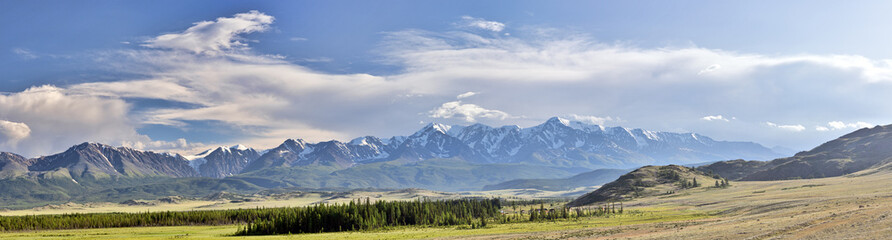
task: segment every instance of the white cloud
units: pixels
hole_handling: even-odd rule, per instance
[[[38,58],[38,56],[30,51],[31,50],[20,48],[16,48],[12,49],[12,52],[16,54],[20,57],[26,60],[30,60]]]
[[[5,95],[0,95],[0,116],[4,116],[6,121],[21,123],[30,129],[29,137],[20,139],[17,146],[7,146],[8,149],[27,156],[52,153],[84,141],[92,141],[117,144],[124,140],[143,139],[147,138],[136,133],[132,124],[128,119],[129,105],[120,99],[98,97],[66,93],[64,89],[52,86],[40,86],[30,88],[21,92]]]
[[[805,128],[805,127],[801,125],[780,125],[770,122],[766,122],[766,125],[776,128],[791,131],[796,132],[800,132],[806,129]]]
[[[729,119],[724,117],[721,115],[713,115],[709,116],[705,116],[699,119],[709,121],[723,121],[727,122],[731,121]]]
[[[430,117],[437,118],[460,118],[467,122],[475,122],[479,118],[486,118],[503,120],[511,116],[503,111],[486,109],[474,104],[464,104],[460,101],[453,101],[451,102],[443,103],[441,106],[428,112]]]
[[[145,46],[153,48],[160,48],[190,51],[194,53],[217,54],[226,50],[243,48],[248,46],[240,41],[238,35],[253,32],[265,31],[268,27],[274,21],[274,17],[259,12],[255,10],[251,12],[235,14],[232,18],[223,17],[217,18],[216,21],[205,21],[194,23],[195,25],[180,33],[172,33],[162,35],[150,40],[146,41]]]
[[[458,99],[462,99],[470,97],[479,94],[476,92],[472,92],[468,91],[470,92],[463,93],[457,96],[456,98]]]
[[[857,129],[863,128],[867,128],[875,126],[876,125],[860,121],[851,123],[847,123],[840,121],[832,121],[827,123],[827,127],[820,126],[822,128],[827,130],[822,130],[820,131],[838,130],[850,128]]]
[[[697,75],[701,75],[707,73],[715,71],[721,68],[721,65],[717,64],[714,64],[704,69],[699,71]]]
[[[599,125],[603,125],[607,122],[613,121],[615,120],[611,117],[602,117],[583,115],[572,114],[568,115],[568,117],[573,120],[592,124]]]
[[[831,130],[829,128],[822,126],[818,126],[814,129],[817,131],[821,131],[822,132]]]
[[[14,146],[21,140],[26,138],[30,136],[31,130],[29,126],[25,123],[13,122],[4,120],[0,120],[0,144]]]
[[[488,21],[481,18],[477,18],[469,16],[462,16],[463,23],[465,26],[482,29],[495,32],[500,32],[504,30],[505,24],[500,22],[492,21]]]
[[[300,61],[305,62],[332,62],[333,60],[333,59],[326,57],[320,57],[318,58],[306,58],[300,59]]]
[[[288,40],[295,41],[305,41],[309,40],[307,38],[299,37],[293,37]]]

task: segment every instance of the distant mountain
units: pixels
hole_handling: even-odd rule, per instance
[[[266,168],[241,174],[226,179],[238,179],[259,186],[270,188],[296,187],[305,188],[336,188],[345,189],[368,188],[396,189],[409,188],[420,188],[443,191],[457,191],[480,190],[481,186],[503,182],[523,177],[531,178],[560,177],[568,177],[579,173],[579,169],[536,166],[521,164],[474,164],[460,158],[432,159],[419,161],[405,162],[397,160],[360,164],[350,168],[340,169],[331,166],[313,165],[290,167],[278,167]]]
[[[189,164],[193,169],[197,171],[200,176],[216,178],[221,178],[234,175],[240,173],[247,165],[260,157],[260,154],[255,149],[246,147],[242,145],[237,145],[230,147],[220,147],[207,150],[197,155],[184,157],[189,160]]]
[[[12,153],[4,152],[0,152],[0,178],[7,178],[24,175],[28,172],[28,165],[31,165],[30,161],[22,156]]]
[[[242,172],[249,172],[274,167],[291,167],[313,165],[322,165],[335,167],[339,169],[343,169],[351,167],[359,163],[363,163],[377,160],[388,159],[390,152],[394,152],[395,145],[401,143],[404,139],[400,137],[394,137],[385,141],[374,137],[368,136],[355,139],[347,143],[343,143],[338,141],[329,141],[312,144],[299,139],[289,139],[284,142],[275,148],[271,149],[254,161],[248,164]]]
[[[370,136],[356,139],[346,143],[331,141],[312,144],[299,139],[289,139],[248,165],[242,172],[254,171],[269,167],[281,167],[315,165],[335,166],[343,169],[365,163],[398,160],[408,162],[432,159],[459,158],[476,164],[500,164],[511,163],[553,167],[572,167],[592,169],[633,167],[650,164],[693,163],[739,158],[758,159],[770,159],[783,156],[757,143],[719,141],[694,133],[674,133],[612,127],[608,128],[557,118],[552,118],[542,124],[527,129],[514,126],[492,127],[481,124],[466,126],[455,126],[433,123],[406,137],[395,137],[385,140]]]
[[[106,178],[110,176],[145,177],[150,176],[191,177],[198,175],[189,165],[186,159],[178,155],[141,151],[123,147],[112,147],[107,145],[95,143],[83,143],[72,147],[62,153],[33,159],[28,167],[29,172],[58,172],[69,175],[72,179],[76,179],[88,177],[93,178]]]
[[[704,171],[710,171],[731,179],[742,180],[777,180],[807,178],[817,178],[839,176],[883,165],[892,162],[892,125],[860,129],[825,143],[811,150],[798,153],[792,157],[780,158],[768,162],[746,161],[739,160],[714,163],[699,168]]]
[[[511,189],[534,189],[548,191],[560,191],[571,190],[580,187],[585,187],[598,186],[612,181],[624,174],[629,172],[629,170],[611,169],[599,169],[579,174],[568,178],[548,179],[520,179],[512,180],[496,184],[483,186],[483,191]]]

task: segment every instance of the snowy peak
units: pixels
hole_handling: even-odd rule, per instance
[[[570,122],[569,120],[558,117],[552,117],[542,124],[538,125],[544,127],[558,127],[562,126],[564,127],[568,127],[570,126]]]
[[[414,134],[412,135],[414,136],[419,135],[417,136],[430,134],[436,132],[442,134],[447,134],[452,127],[452,126],[439,123],[430,123]]]
[[[244,151],[249,149],[249,148],[243,145],[239,144],[229,147],[229,149],[237,150],[240,151]]]
[[[220,178],[237,174],[241,172],[249,163],[259,158],[260,154],[255,150],[240,144],[227,147],[221,146],[211,149],[206,150],[198,154],[186,157],[189,161],[189,166],[191,167],[202,176],[209,177]]]
[[[590,133],[595,132],[602,132],[606,129],[602,126],[598,125],[588,124],[578,121],[572,121],[567,125],[571,128],[579,130]]]
[[[379,138],[372,136],[367,136],[363,137],[355,138],[348,143],[349,145],[364,146],[377,146],[384,145],[384,143]]]
[[[164,176],[181,177],[196,176],[195,172],[188,166],[188,162],[179,155],[174,155],[144,151],[123,147],[114,147],[103,144],[86,142],[74,146],[61,153],[28,160],[34,163],[27,167],[29,171],[48,171],[67,170],[70,175],[74,177],[115,175],[122,176],[150,176],[157,175]]]

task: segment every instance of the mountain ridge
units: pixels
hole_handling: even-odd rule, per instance
[[[650,131],[638,128],[606,127],[553,117],[538,125],[524,128],[513,125],[494,127],[478,123],[468,126],[453,126],[432,122],[409,136],[396,136],[386,139],[370,136],[361,137],[345,142],[335,140],[312,143],[299,139],[288,139],[275,148],[260,151],[240,145],[213,148],[198,154],[187,156],[158,153],[95,143],[82,143],[58,154],[37,158],[4,162],[0,176],[17,176],[31,171],[44,172],[63,168],[76,176],[87,172],[98,175],[162,175],[174,177],[189,177],[196,176],[221,178],[274,167],[295,167],[311,165],[329,166],[339,170],[369,163],[395,161],[407,163],[432,159],[459,158],[474,164],[522,164],[534,166],[592,169],[633,167],[658,164],[680,164],[741,158],[760,159],[781,157],[767,147],[751,142],[717,141],[699,134]],[[85,156],[81,159],[65,159],[66,154]],[[93,149],[85,152],[78,150],[88,148]],[[144,157],[146,161],[139,161],[138,157]],[[24,172],[21,165],[28,166]]]
[[[609,168],[625,168],[653,164],[676,163],[680,164],[731,159],[743,157],[752,158],[771,159],[782,156],[761,145],[751,142],[717,141],[705,136],[694,133],[682,133],[660,132],[619,127],[604,127],[554,117],[539,125],[523,128],[513,125],[494,127],[478,123],[468,126],[451,126],[432,122],[409,136],[395,136],[385,140],[374,136],[360,137],[347,142],[333,141],[310,143],[300,139],[289,139],[262,155],[257,162],[249,164],[241,173],[259,170],[265,167],[284,167],[320,163],[346,168],[364,163],[398,160],[409,162],[438,158],[461,158],[477,164],[516,163],[544,166],[567,167],[578,167],[590,169]],[[320,148],[328,151],[319,153]]]
[[[698,168],[702,170],[715,173],[733,180],[762,181],[769,180],[780,180],[804,178],[818,178],[840,176],[883,165],[892,162],[892,125],[886,125],[859,129],[822,144],[810,150],[799,152],[790,157],[780,158],[765,162],[736,160],[718,162]]]

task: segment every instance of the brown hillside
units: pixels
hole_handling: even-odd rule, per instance
[[[676,165],[670,165],[666,166],[646,166],[635,170],[622,176],[618,179],[604,185],[600,188],[590,193],[584,195],[569,203],[568,206],[581,206],[599,202],[628,200],[633,198],[665,194],[692,188],[712,187],[719,179],[702,172],[694,169]],[[700,186],[696,187],[685,186],[692,184],[695,179]]]

